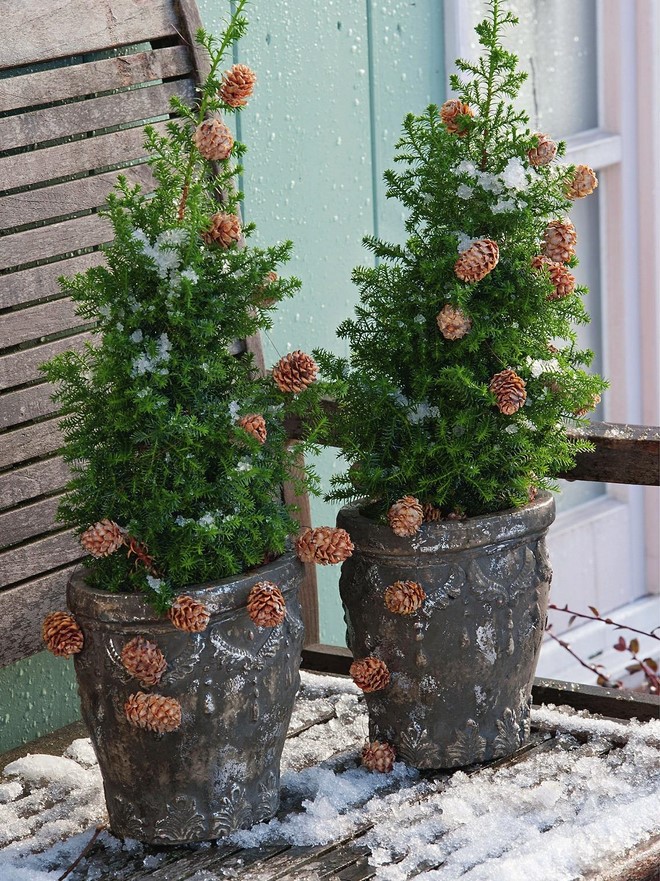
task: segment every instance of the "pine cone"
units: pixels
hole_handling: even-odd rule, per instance
[[[450,340],[457,340],[462,338],[471,330],[472,322],[470,318],[464,314],[460,308],[447,304],[443,308],[436,318],[438,327],[444,337]]]
[[[249,414],[242,417],[238,420],[238,425],[262,444],[266,441],[267,433],[266,423],[264,417],[259,414]]]
[[[353,544],[349,535],[344,529],[329,527],[319,527],[313,529],[309,528],[303,531],[299,536],[296,543],[296,551],[300,560],[305,563],[313,563],[323,565],[340,563],[350,557],[354,548]]]
[[[210,613],[204,604],[187,595],[180,595],[173,601],[172,605],[168,611],[168,616],[172,624],[177,628],[183,631],[193,633],[201,632],[206,629],[210,618]]]
[[[260,627],[274,627],[280,624],[285,618],[285,599],[279,588],[271,582],[264,581],[256,584],[249,593],[247,603],[247,610],[250,617],[255,624]]]
[[[229,248],[240,240],[242,232],[239,218],[233,214],[216,213],[210,219],[210,225],[208,229],[202,233],[203,240],[208,244],[216,244],[225,249]]]
[[[464,511],[459,508],[456,508],[448,514],[446,519],[450,521],[464,521],[468,519]]]
[[[137,636],[124,645],[121,654],[121,660],[124,667],[130,675],[138,680],[143,687],[149,687],[159,683],[167,667],[167,663],[163,654],[159,647],[154,643],[141,636]]]
[[[222,83],[219,92],[220,97],[224,103],[233,108],[245,105],[253,92],[256,81],[256,75],[250,68],[243,64],[234,64],[232,68],[224,73]]]
[[[423,509],[417,498],[407,495],[396,501],[389,509],[387,515],[388,522],[395,534],[402,537],[406,537],[414,535],[422,525],[423,519]]]
[[[281,392],[295,393],[300,392],[315,381],[318,368],[313,358],[301,351],[297,350],[282,357],[273,368],[272,377]]]
[[[459,119],[462,116],[474,117],[474,111],[466,104],[457,99],[449,99],[441,106],[440,111],[441,120],[446,127],[448,132],[462,137],[467,134],[466,120]]]
[[[396,755],[394,748],[388,743],[384,742],[374,741],[370,743],[366,742],[362,752],[362,765],[371,771],[376,771],[382,773],[389,773],[392,771]]]
[[[460,254],[455,264],[454,269],[456,275],[460,280],[473,283],[481,280],[495,268],[499,260],[499,248],[496,242],[489,239],[484,239],[475,242]]]
[[[544,237],[543,255],[553,261],[560,263],[567,263],[575,253],[577,234],[574,226],[568,217],[561,220],[555,220],[549,223],[544,232]]]
[[[497,401],[497,405],[501,413],[507,415],[511,415],[518,411],[524,404],[527,396],[524,382],[512,369],[506,369],[492,377],[489,386],[490,391],[496,396]]]
[[[567,182],[566,187],[566,197],[573,200],[585,197],[593,193],[598,186],[598,181],[594,172],[589,166],[580,164],[576,167],[574,175],[571,181]]]
[[[229,158],[234,144],[234,139],[230,130],[222,120],[216,118],[205,120],[197,127],[193,137],[194,143],[202,157],[209,161],[223,161]]]
[[[182,712],[181,705],[177,699],[155,694],[150,694],[142,692],[137,692],[129,696],[124,706],[125,715],[129,723],[136,727],[159,733],[165,733],[177,730],[181,726]]]
[[[439,522],[442,518],[442,511],[431,503],[426,503],[422,505],[423,515],[423,522]]]
[[[80,535],[80,542],[84,549],[93,556],[97,558],[105,557],[115,552],[124,543],[126,532],[113,521],[105,519],[90,527]]]
[[[528,151],[528,157],[531,165],[537,167],[547,165],[554,159],[557,152],[557,145],[548,135],[541,133],[535,133],[538,139],[538,145]]]
[[[574,411],[574,415],[577,417],[584,417],[598,405],[601,401],[601,396],[598,394],[594,394],[589,404],[586,405]]]
[[[352,662],[349,672],[355,683],[363,692],[373,692],[381,690],[387,687],[390,681],[390,674],[386,664],[382,661],[374,657],[369,657]]]
[[[417,611],[422,605],[426,597],[425,591],[419,583],[412,581],[397,581],[386,588],[384,595],[384,602],[388,610],[396,614],[405,615],[410,615]]]
[[[575,278],[563,263],[559,263],[542,256],[535,256],[532,260],[532,267],[539,270],[546,268],[548,271],[555,291],[546,298],[549,300],[563,299],[573,293],[575,286]]]
[[[264,309],[269,308],[277,302],[276,298],[268,296],[268,289],[270,285],[278,281],[279,277],[277,273],[271,270],[267,273],[262,282],[257,289],[253,301],[254,305]]]
[[[47,649],[57,656],[67,659],[72,655],[80,652],[84,644],[83,634],[74,617],[66,612],[58,611],[49,614],[44,620],[42,626],[42,637]]]

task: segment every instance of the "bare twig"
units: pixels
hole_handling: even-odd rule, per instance
[[[63,881],[78,865],[90,852],[94,843],[100,834],[102,832],[107,828],[107,824],[98,824],[90,840],[77,858],[58,879],[58,881]]]
[[[612,626],[616,629],[623,629],[660,641],[660,636],[654,632],[659,628],[655,628],[651,631],[644,631],[625,624],[618,623],[608,617],[602,617],[594,607],[589,607],[594,614],[591,615],[586,613],[577,612],[569,608],[568,605],[561,607],[551,603],[548,608],[563,612],[570,615],[575,618],[601,621],[601,622]]]
[[[551,625],[547,625],[546,631],[550,637],[563,647],[581,666],[595,674],[598,678],[598,684],[611,688],[621,688],[623,684],[619,681],[615,682],[611,681],[609,677],[603,670],[602,665],[593,665],[585,661],[571,648],[570,644],[556,636],[551,630]]]

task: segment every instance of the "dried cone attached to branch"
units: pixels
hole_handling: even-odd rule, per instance
[[[273,368],[272,377],[280,391],[287,393],[297,393],[302,391],[316,380],[318,368],[313,358],[300,350],[297,350],[282,357]]]
[[[471,283],[476,283],[484,278],[495,269],[499,260],[499,247],[495,241],[488,239],[484,239],[473,243],[470,247],[461,252],[455,264],[454,269],[456,275],[460,280]]]
[[[414,497],[407,495],[395,502],[388,511],[387,516],[388,522],[391,528],[398,536],[407,537],[414,535],[422,525],[423,519],[423,510],[421,505],[418,500]]]
[[[73,616],[65,612],[59,611],[48,614],[44,620],[42,626],[42,637],[47,649],[57,656],[67,659],[82,650],[84,643],[83,633]]]
[[[242,417],[238,420],[238,425],[262,444],[266,441],[267,435],[267,429],[265,420],[263,416],[259,414],[249,414]]]
[[[598,186],[598,181],[595,173],[589,166],[580,164],[576,168],[573,178],[566,184],[566,194],[568,198],[573,200],[585,197],[593,193]]]
[[[412,581],[397,581],[386,588],[384,595],[384,601],[388,610],[395,614],[404,615],[410,615],[415,613],[423,604],[426,597],[425,591],[419,583]]]
[[[590,402],[586,405],[574,411],[574,415],[577,417],[582,417],[586,416],[589,412],[595,409],[597,405],[601,402],[601,396],[598,394],[594,394],[594,395]]]
[[[555,158],[557,151],[557,145],[548,135],[541,133],[535,133],[538,138],[538,145],[528,151],[528,157],[531,165],[538,167],[549,164]]]
[[[547,269],[554,289],[553,293],[548,295],[548,300],[556,300],[565,298],[574,292],[575,286],[575,278],[563,263],[559,263],[542,256],[535,256],[532,261],[533,268],[540,270]]]
[[[577,234],[574,226],[568,217],[563,219],[551,221],[547,226],[544,232],[543,255],[553,261],[560,263],[567,263],[575,253],[577,240]]]
[[[210,220],[210,225],[208,229],[202,233],[202,237],[207,244],[215,244],[225,249],[229,249],[233,245],[240,241],[241,235],[241,226],[239,218],[233,214],[219,213],[213,215]]]
[[[440,114],[442,122],[450,133],[455,134],[461,137],[467,135],[467,127],[464,120],[460,117],[474,117],[474,112],[470,106],[457,99],[449,99],[444,103],[440,109]]]
[[[202,157],[209,161],[223,161],[229,158],[234,144],[234,139],[232,133],[225,123],[218,119],[207,119],[197,127],[193,136],[194,143]]]
[[[369,770],[381,773],[389,773],[392,771],[396,755],[394,748],[388,743],[384,742],[374,741],[365,743],[362,753],[362,765]]]
[[[444,338],[451,340],[457,340],[462,338],[468,334],[472,327],[472,320],[462,312],[460,308],[447,304],[443,308],[436,318],[437,325]]]
[[[506,415],[511,415],[518,411],[524,404],[527,396],[525,384],[521,377],[516,374],[514,370],[507,369],[492,377],[489,386],[490,391],[495,395],[500,412]]]
[[[299,536],[296,543],[296,551],[299,558],[302,562],[323,565],[340,563],[350,557],[354,548],[353,544],[349,535],[344,529],[331,527],[319,527],[305,529]]]
[[[158,684],[167,668],[167,662],[161,650],[156,644],[141,636],[138,636],[126,643],[121,653],[121,660],[122,664],[129,674],[140,682],[142,686],[149,687]]]
[[[247,66],[243,64],[234,64],[232,68],[224,73],[222,83],[219,92],[221,100],[230,107],[236,108],[247,104],[247,99],[252,95],[257,78],[255,73]]]
[[[284,597],[280,589],[272,582],[264,581],[256,584],[249,593],[247,603],[247,610],[250,617],[255,624],[260,627],[274,627],[278,625],[284,620],[286,606]]]
[[[182,707],[177,699],[155,694],[150,694],[142,692],[137,692],[129,696],[124,706],[125,715],[130,725],[158,733],[166,733],[174,731],[180,727],[182,718]]]
[[[94,524],[81,534],[80,542],[84,549],[93,556],[99,558],[109,556],[125,543],[126,533],[116,522],[105,519]]]
[[[210,613],[204,604],[187,595],[180,595],[174,601],[168,612],[168,616],[171,622],[176,628],[186,632],[195,633],[204,631],[209,623],[210,617]]]
[[[387,687],[390,681],[390,674],[386,664],[380,659],[373,657],[369,657],[352,662],[349,672],[356,685],[364,692],[373,692],[381,690]]]
[[[426,503],[422,506],[423,512],[423,522],[439,522],[442,518],[442,511],[431,503]]]

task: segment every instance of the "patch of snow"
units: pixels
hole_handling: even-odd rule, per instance
[[[71,759],[84,768],[90,768],[97,764],[97,758],[90,739],[88,738],[81,738],[73,741],[65,751],[64,756]]]
[[[476,639],[479,649],[490,665],[493,665],[497,659],[496,640],[496,635],[493,623],[488,622],[482,626],[478,626],[476,630]]]

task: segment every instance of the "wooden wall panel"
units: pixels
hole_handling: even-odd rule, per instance
[[[60,455],[53,458],[40,461],[34,464],[15,469],[0,475],[0,510],[24,503],[34,498],[62,489],[70,478],[69,468]]]
[[[72,258],[25,270],[19,271],[3,276],[0,282],[0,310],[51,296],[60,292],[58,280],[60,276],[76,274],[103,262],[103,255],[97,251]]]

